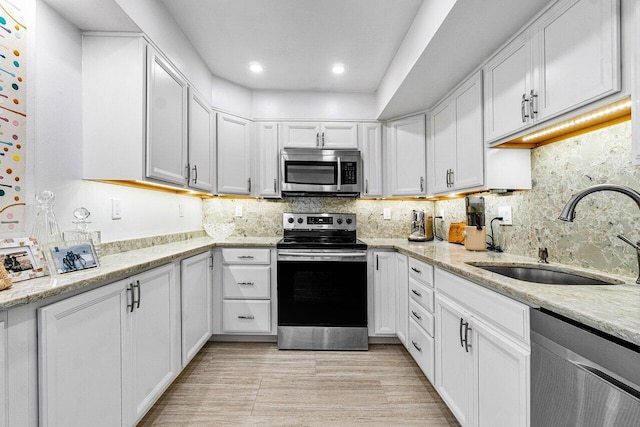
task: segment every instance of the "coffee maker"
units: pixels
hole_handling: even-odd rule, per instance
[[[427,241],[433,240],[433,220],[431,215],[426,216],[424,211],[412,210],[411,234],[408,238],[409,241],[414,241],[418,242]]]

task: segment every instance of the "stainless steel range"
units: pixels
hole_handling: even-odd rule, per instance
[[[355,214],[299,213],[284,213],[283,218],[284,237],[277,245],[278,257],[278,349],[350,350],[368,350],[367,313],[367,297],[366,244],[356,238],[357,223]]]

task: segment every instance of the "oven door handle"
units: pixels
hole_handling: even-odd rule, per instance
[[[278,261],[315,261],[319,262],[326,261],[354,261],[359,260],[366,261],[366,253],[349,252],[339,253],[316,253],[308,252],[310,253],[300,252],[278,252]]]

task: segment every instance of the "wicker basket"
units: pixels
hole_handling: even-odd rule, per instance
[[[8,288],[12,286],[12,281],[11,277],[9,277],[8,273],[4,267],[3,263],[1,261],[0,263],[0,290],[3,290]]]

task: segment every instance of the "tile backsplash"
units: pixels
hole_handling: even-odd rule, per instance
[[[513,226],[501,226],[493,222],[497,242],[507,253],[535,257],[539,247],[548,247],[550,261],[592,268],[611,273],[634,277],[638,274],[637,258],[634,250],[616,237],[622,233],[634,242],[640,240],[640,211],[631,199],[618,193],[606,192],[595,193],[584,198],[577,207],[575,223],[568,223],[556,220],[565,203],[573,193],[595,184],[610,183],[625,185],[640,191],[640,168],[631,164],[631,121],[622,123],[532,150],[532,171],[533,189],[503,195],[485,194],[487,223],[496,216],[500,206],[512,206]],[[205,224],[229,224],[235,236],[277,236],[282,234],[282,212],[356,212],[359,224],[358,235],[364,238],[405,238],[409,235],[411,211],[421,209],[432,215],[443,212],[443,220],[439,222],[438,235],[445,237],[450,223],[465,220],[464,198],[435,202],[420,200],[348,200],[336,198],[286,198],[282,200],[214,198],[203,202],[203,219]],[[391,208],[392,220],[383,220],[383,208]],[[242,205],[243,217],[234,217],[236,205]]]

